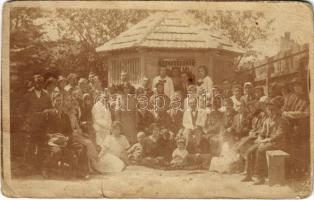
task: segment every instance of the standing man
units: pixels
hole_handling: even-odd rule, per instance
[[[163,83],[164,87],[164,92],[170,99],[174,92],[174,87],[172,79],[168,76],[167,75],[167,70],[166,66],[161,66],[160,69],[160,75],[154,78],[152,84],[152,89],[154,92],[157,84],[158,82]]]
[[[20,106],[24,121],[24,129],[27,133],[27,136],[29,140],[27,144],[26,143],[26,148],[24,157],[25,161],[29,162],[31,165],[39,163],[40,158],[39,154],[44,143],[45,137],[44,130],[45,132],[45,124],[44,120],[46,111],[51,108],[51,100],[47,93],[43,89],[43,82],[44,80],[42,76],[38,74],[33,76],[33,88],[26,93]]]

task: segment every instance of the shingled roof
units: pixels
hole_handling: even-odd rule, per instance
[[[242,54],[243,50],[238,47],[227,38],[223,37],[221,34],[213,33],[208,26],[180,11],[170,11],[166,12],[158,12],[153,14],[111,40],[96,49],[97,52],[108,52],[122,49],[143,47],[144,48],[166,48],[189,49],[217,49],[217,48],[237,54]]]

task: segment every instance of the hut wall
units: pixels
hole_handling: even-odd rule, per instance
[[[119,84],[120,82],[120,76],[122,71],[124,71],[128,72],[128,77],[129,81],[133,84],[139,84],[140,80],[141,80],[144,73],[143,72],[143,64],[141,58],[141,54],[137,52],[126,52],[122,53],[109,55],[107,58],[108,60],[108,79],[109,85],[115,84]]]
[[[190,72],[194,74],[197,78],[198,75],[197,70],[198,66],[203,65],[207,66],[210,76],[212,73],[211,56],[212,55],[207,52],[193,51],[192,49],[190,52],[186,52],[178,51],[172,50],[174,51],[150,51],[145,53],[143,57],[145,60],[145,75],[150,79],[152,79],[159,74],[159,71],[160,61],[173,60],[179,60],[179,64],[177,66],[179,67],[181,61],[184,62],[189,62],[188,65],[184,64],[184,66],[189,66]],[[191,60],[195,61],[191,64],[190,62]]]

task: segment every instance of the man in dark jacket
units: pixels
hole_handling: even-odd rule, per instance
[[[40,150],[43,144],[45,137],[44,133],[45,127],[44,118],[45,120],[45,113],[47,109],[51,108],[51,100],[47,93],[42,89],[44,80],[42,76],[37,74],[33,76],[33,87],[25,95],[20,106],[20,112],[23,117],[24,124],[23,129],[27,134],[28,141],[26,145],[26,149],[24,151],[24,160],[29,163],[33,166],[34,164],[38,163],[36,157],[40,160],[39,155],[41,152]]]
[[[74,141],[72,131],[71,122],[69,117],[62,109],[62,98],[61,94],[56,94],[53,98],[53,108],[46,112],[46,131],[45,144],[44,146],[47,153],[43,159],[42,174],[45,177],[47,177],[48,168],[49,169],[53,168],[54,161],[62,161],[69,164],[71,166],[72,172],[75,172],[77,176],[83,177],[87,176],[88,163],[87,158],[86,151],[81,144]],[[58,157],[55,155],[61,155]]]

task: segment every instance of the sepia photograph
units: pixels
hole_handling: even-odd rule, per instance
[[[313,91],[311,87],[313,64],[313,9],[310,3],[293,1],[285,2],[247,2],[113,1],[13,1],[4,3],[2,33],[1,130],[1,150],[2,194],[8,197],[69,198],[237,198],[305,198],[312,194],[313,110]]]

